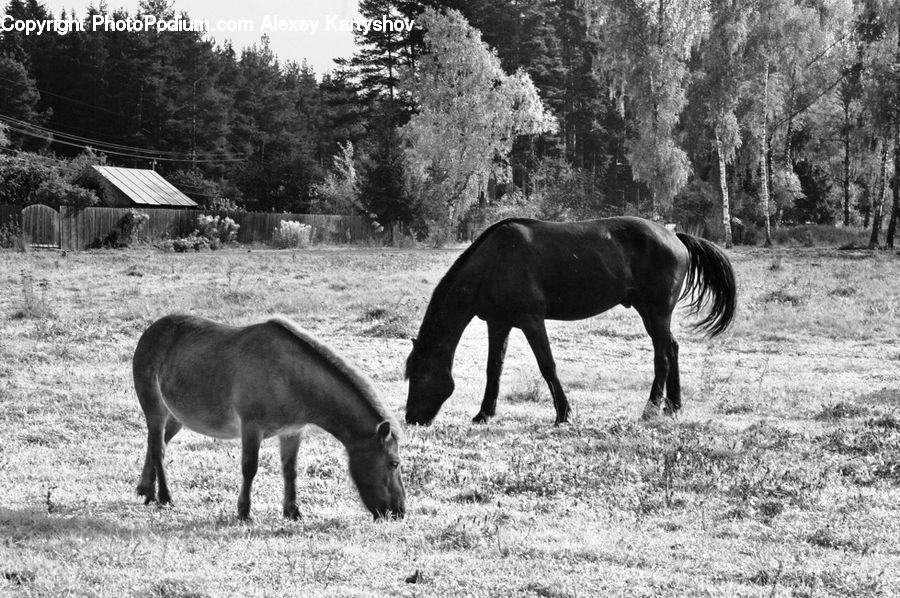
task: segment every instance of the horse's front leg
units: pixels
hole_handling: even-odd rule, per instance
[[[249,519],[251,502],[250,498],[252,483],[258,468],[258,455],[263,433],[252,425],[242,424],[242,473],[243,479],[238,501],[238,518],[244,520]]]
[[[300,518],[300,513],[296,503],[296,492],[297,458],[300,441],[300,434],[280,435],[280,451],[284,484],[283,511],[283,516],[289,519],[296,520]]]
[[[536,358],[542,375],[548,384],[553,399],[556,412],[556,425],[567,422],[570,410],[568,401],[557,376],[555,362],[553,358],[543,318],[535,318],[520,326]]]
[[[511,328],[508,324],[488,321],[489,346],[487,368],[487,381],[483,400],[479,413],[472,419],[476,423],[484,423],[494,416],[496,411],[496,405],[499,392],[499,384],[508,342],[508,338]]]

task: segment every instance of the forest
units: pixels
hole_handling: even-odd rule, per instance
[[[317,74],[305,62],[281,61],[264,38],[249,49],[215,44],[199,32],[81,32],[36,36],[14,31],[0,32],[0,204],[94,205],[103,201],[91,184],[88,164],[105,164],[156,169],[205,207],[317,213],[364,213],[379,223],[402,222],[407,234],[440,242],[504,216],[519,215],[561,220],[633,214],[671,223],[724,243],[768,244],[777,230],[803,223],[867,230],[869,247],[894,246],[900,203],[900,0],[362,0],[358,6],[365,19],[388,15],[416,19],[411,32],[374,31],[356,33],[356,54]],[[75,15],[53,15],[37,0],[9,0],[4,13],[18,20],[94,15],[174,17],[168,0],[144,0],[135,15],[92,5]]]

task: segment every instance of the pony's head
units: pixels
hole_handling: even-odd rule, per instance
[[[376,519],[389,517],[394,519],[403,518],[405,511],[405,492],[401,477],[397,431],[392,428],[392,423],[386,420],[380,423],[372,437],[356,442],[349,447],[349,469],[364,504]]]
[[[409,381],[409,388],[406,409],[406,422],[410,424],[426,425],[431,423],[444,403],[452,394],[454,390],[454,383],[448,360],[424,353],[420,348],[417,341],[413,338],[413,348],[406,362],[405,376]]]

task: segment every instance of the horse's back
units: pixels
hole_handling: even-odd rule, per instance
[[[478,315],[489,320],[511,305],[517,305],[524,311],[545,311],[547,317],[553,319],[579,319],[603,312],[618,304],[629,305],[652,297],[654,301],[674,301],[683,279],[688,261],[687,250],[672,231],[640,218],[617,217],[596,220],[560,223],[526,219],[510,219],[493,225],[485,234],[466,269],[471,273],[481,272],[482,284],[479,290],[485,307]]]

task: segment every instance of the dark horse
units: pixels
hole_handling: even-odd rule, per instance
[[[405,509],[405,495],[399,468],[398,425],[382,406],[368,380],[334,352],[289,321],[280,318],[245,327],[226,326],[204,319],[183,315],[169,315],[153,323],[140,338],[133,360],[134,385],[149,428],[146,458],[137,491],[149,503],[157,500],[161,505],[171,502],[163,461],[166,445],[183,425],[199,433],[220,438],[241,438],[243,482],[238,501],[238,517],[249,518],[251,484],[257,471],[259,446],[264,437],[279,436],[284,484],[283,515],[288,518],[298,519],[295,482],[301,428],[308,424],[316,424],[340,440],[348,451],[350,472],[365,505],[375,517],[402,517]]]
[[[473,421],[484,422],[494,415],[508,336],[513,326],[522,329],[553,396],[557,424],[568,420],[569,405],[557,375],[545,327],[545,319],[576,320],[591,317],[619,305],[636,308],[653,343],[655,375],[643,417],[657,416],[665,387],[667,391],[666,410],[674,415],[681,407],[677,344],[670,331],[671,315],[678,301],[689,298],[694,314],[709,302],[709,314],[695,325],[712,337],[727,329],[735,313],[736,289],[733,271],[727,256],[711,243],[638,218],[621,217],[571,223],[556,223],[525,219],[507,219],[490,226],[457,259],[435,289],[405,367],[410,384],[405,416],[408,423],[429,424],[454,389],[452,370],[455,349],[464,330],[475,315],[487,322],[489,341],[487,383],[481,408]]]

